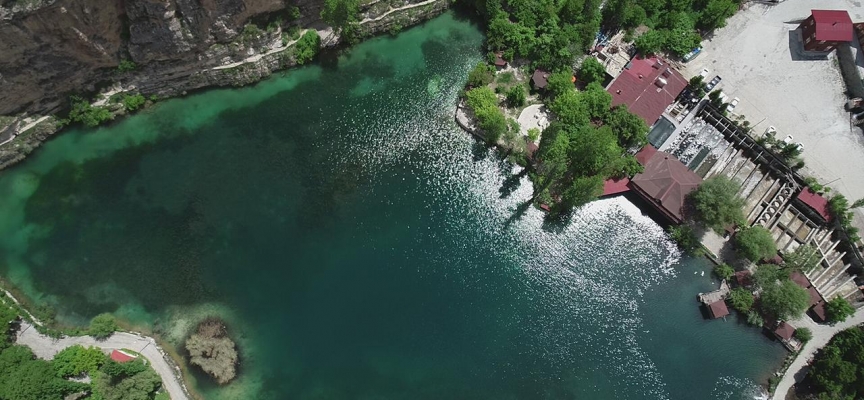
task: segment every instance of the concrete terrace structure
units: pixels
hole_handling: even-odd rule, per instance
[[[843,297],[857,307],[864,307],[864,296],[854,281],[855,277],[847,273],[851,260],[848,254],[837,249],[840,241],[835,235],[833,227],[827,223],[826,199],[809,191],[803,186],[803,178],[787,166],[784,162],[711,106],[707,105],[695,112],[696,116],[683,128],[684,132],[667,146],[667,151],[677,157],[698,175],[707,179],[716,175],[722,175],[734,180],[740,185],[738,194],[745,200],[744,212],[748,225],[761,225],[770,231],[780,254],[787,254],[802,245],[812,245],[817,251],[816,267],[805,274],[808,282],[816,291],[814,298],[822,298],[822,303],[817,302],[812,311],[816,314],[824,314],[823,303],[835,297]]]
[[[829,52],[837,48],[838,45],[852,41],[854,36],[853,31],[853,24],[846,10],[811,10],[811,16],[804,20],[799,26],[801,30],[803,45],[804,49],[808,51],[821,52]]]
[[[684,88],[688,85],[688,81],[677,71],[660,58],[653,56],[647,58],[637,55],[624,68],[607,89],[612,96],[612,106],[626,105],[631,113],[635,114],[642,118],[648,126],[652,126],[662,114],[675,100]]]
[[[658,151],[649,145],[637,154],[637,160],[644,164],[644,171],[634,176],[631,181],[631,188],[661,213],[674,223],[681,223],[683,219],[683,207],[687,195],[698,187],[703,179],[691,171],[675,157],[666,152]]]

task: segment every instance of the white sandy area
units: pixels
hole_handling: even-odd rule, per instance
[[[703,42],[704,53],[686,65],[685,77],[698,75],[702,68],[710,69],[709,78],[719,74],[723,79],[718,87],[731,98],[741,98],[735,113],[743,115],[755,126],[754,134],[760,134],[770,126],[775,126],[781,138],[790,135],[804,146],[803,158],[806,164],[802,174],[814,176],[822,183],[827,183],[852,201],[864,197],[864,136],[859,128],[851,126],[848,113],[843,108],[846,100],[845,89],[833,52],[826,60],[803,59],[796,50],[800,45],[794,31],[800,22],[809,16],[812,8],[848,10],[852,21],[864,21],[864,10],[856,0],[821,0],[816,8],[813,2],[802,0],[788,0],[775,5],[750,2],[748,8],[729,19],[726,27],[719,30],[713,38]],[[864,212],[857,210],[857,225],[864,227]]]
[[[542,131],[544,129],[549,125],[549,116],[544,105],[540,104],[536,104],[527,107],[522,111],[518,118],[518,122],[520,126],[520,131],[523,135],[527,135],[529,129],[536,128]]]

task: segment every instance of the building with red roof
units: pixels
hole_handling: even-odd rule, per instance
[[[123,363],[131,361],[136,359],[138,355],[133,355],[125,352],[121,350],[113,350],[110,355],[111,360],[119,363]]]
[[[612,83],[607,90],[612,96],[612,106],[626,105],[631,113],[635,114],[642,118],[648,126],[652,126],[659,118],[668,106],[671,105],[684,88],[688,85],[688,81],[676,70],[668,65],[664,60],[654,56],[648,57],[636,56],[626,65],[624,69]]]
[[[747,270],[742,271],[737,271],[734,275],[735,280],[739,286],[743,287],[752,285],[752,276],[751,272]]]
[[[803,45],[804,49],[808,51],[823,52],[829,52],[835,49],[838,45],[852,41],[854,36],[853,28],[853,24],[847,11],[843,10],[811,10],[811,16],[804,20],[799,26],[801,30]]]
[[[799,272],[797,270],[790,275],[790,279],[795,283],[801,287],[805,289],[809,288],[812,286],[809,280],[806,276]]]
[[[790,340],[793,336],[795,331],[794,327],[785,322],[781,322],[775,330],[774,333],[779,339],[784,340]]]
[[[724,300],[720,300],[710,304],[707,306],[709,314],[710,314],[711,318],[715,319],[720,318],[726,316],[730,314]]]
[[[801,191],[796,198],[809,208],[816,212],[825,222],[831,221],[831,215],[828,209],[828,200],[819,194],[814,192],[808,187]]]
[[[644,167],[657,151],[657,149],[649,144],[641,149],[635,156],[636,160]]]
[[[532,75],[530,82],[532,86],[536,89],[540,90],[544,90],[548,84],[548,79],[551,74],[547,71],[540,69],[536,69]]]
[[[683,208],[687,195],[698,187],[702,180],[700,176],[691,171],[675,157],[668,153],[657,150],[646,163],[643,172],[633,177],[631,181],[631,188],[661,213],[675,223],[681,223],[683,219]]]
[[[821,295],[817,290],[816,288],[812,286],[808,288],[808,292],[810,296],[810,306],[814,306],[822,302],[824,302],[824,298]]]
[[[626,192],[630,190],[629,185],[630,180],[625,177],[623,178],[611,178],[604,181],[604,187],[602,196],[609,196],[618,194]]]
[[[817,304],[811,308],[811,310],[815,320],[818,322],[822,322],[826,321],[827,317],[826,316],[825,303],[824,301]]]

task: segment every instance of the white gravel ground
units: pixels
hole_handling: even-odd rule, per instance
[[[830,185],[851,200],[864,197],[864,136],[859,128],[850,126],[848,113],[844,111],[845,90],[833,52],[826,60],[802,59],[790,46],[800,46],[794,32],[800,22],[810,15],[811,8],[848,10],[853,22],[864,21],[864,9],[859,1],[843,0],[820,0],[818,4],[807,0],[788,0],[775,5],[751,2],[748,8],[730,18],[726,27],[718,31],[712,39],[703,42],[703,54],[687,64],[685,73],[687,77],[697,75],[704,68],[710,69],[709,78],[719,74],[723,79],[719,86],[729,98],[739,97],[740,101],[735,112],[746,117],[760,134],[769,126],[776,126],[779,138],[790,134],[804,146],[803,157],[807,165],[802,172]],[[864,225],[864,213],[858,210],[858,225]]]

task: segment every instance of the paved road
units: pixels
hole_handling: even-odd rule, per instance
[[[65,337],[61,339],[54,339],[41,334],[27,322],[22,322],[17,338],[17,343],[28,346],[37,357],[50,360],[61,350],[74,345],[93,346],[109,351],[124,348],[136,351],[145,356],[155,371],[161,376],[164,387],[169,394],[172,400],[189,400],[182,382],[178,377],[180,373],[173,365],[166,360],[166,356],[157,345],[153,339],[129,333],[119,332],[104,340],[98,341],[89,336],[71,337]]]
[[[816,351],[825,346],[832,337],[837,333],[845,329],[864,323],[864,309],[858,309],[856,314],[845,321],[834,326],[822,325],[817,324],[805,314],[800,320],[790,321],[790,324],[796,327],[807,327],[812,331],[813,337],[801,350],[782,378],[773,395],[773,400],[784,400],[790,388],[796,383],[803,379],[806,374],[809,362],[812,358]]]

